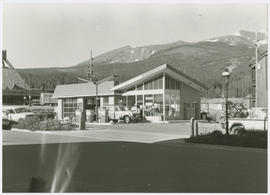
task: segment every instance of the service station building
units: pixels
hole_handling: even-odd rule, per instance
[[[146,120],[152,121],[169,120],[188,120],[192,117],[199,119],[200,117],[200,93],[208,89],[196,80],[167,64],[164,64],[119,84],[114,81],[107,81],[98,85],[98,91],[93,83],[85,83],[66,85],[58,85],[55,90],[53,97],[58,99],[57,115],[60,120],[67,117],[71,118],[75,117],[75,113],[77,109],[86,110],[86,115],[90,112],[94,112],[96,99],[98,96],[98,106],[113,105],[124,105],[128,107],[139,105],[143,110],[143,114]]]

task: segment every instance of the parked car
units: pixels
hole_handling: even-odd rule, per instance
[[[9,119],[13,122],[17,122],[17,123],[28,117],[32,117],[36,115],[34,113],[27,110],[26,107],[16,106],[10,106],[8,107],[3,107],[2,110],[8,114]]]
[[[2,111],[2,129],[5,130],[10,130],[11,128],[11,122],[8,116],[8,113],[6,111]]]
[[[110,121],[115,121],[124,120],[125,123],[129,123],[136,120],[136,116],[131,112],[133,111],[128,110],[127,107],[123,106],[114,105],[110,105],[105,107],[108,111],[108,117]]]

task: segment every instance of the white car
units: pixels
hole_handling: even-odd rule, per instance
[[[34,113],[27,110],[26,107],[16,106],[6,106],[8,107],[3,106],[2,110],[6,112],[7,113],[10,120],[14,122],[19,122],[28,117],[33,117],[35,114]]]
[[[129,110],[125,107],[123,106],[113,105],[109,105],[102,108],[100,108],[100,110],[104,110],[106,108],[108,112],[108,117],[110,121],[115,121],[124,120],[125,123],[130,123],[130,122],[135,120],[136,118],[134,114]]]

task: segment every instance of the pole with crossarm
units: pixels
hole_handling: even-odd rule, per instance
[[[79,78],[78,79],[83,81],[86,82],[93,83],[95,85],[96,89],[96,93],[95,104],[96,104],[95,108],[96,118],[96,122],[98,122],[98,85],[106,81],[113,79],[119,75],[115,74],[114,74],[106,78],[99,81],[97,81],[97,75],[98,74],[94,73],[94,67],[93,62],[94,58],[92,56],[92,51],[91,49],[90,55],[89,72],[86,73],[86,74],[88,78],[88,81],[87,79]]]

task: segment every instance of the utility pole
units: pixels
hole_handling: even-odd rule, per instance
[[[222,73],[222,77],[225,78],[225,88],[226,92],[225,103],[225,123],[226,135],[229,135],[229,129],[228,114],[228,89],[229,81],[230,73],[228,69],[226,68],[224,72]]]
[[[90,57],[89,72],[87,74],[89,81],[93,83],[95,85],[96,89],[95,105],[96,123],[97,121],[98,123],[98,86],[96,76],[98,76],[94,73],[94,69],[93,60],[94,59],[92,55],[92,49],[90,52]]]
[[[94,58],[92,56],[92,50],[90,54],[89,73],[88,71],[86,74],[88,78],[89,79],[77,78],[80,80],[85,82],[92,83],[95,85],[96,89],[96,97],[95,104],[96,104],[95,108],[96,118],[96,122],[98,122],[98,98],[99,100],[98,95],[98,85],[106,81],[108,81],[115,78],[115,77],[119,77],[118,76],[117,74],[114,74],[108,77],[98,81],[97,78],[97,74],[94,73],[94,69],[93,60]]]
[[[257,84],[258,79],[257,76],[257,70],[258,66],[257,68],[258,64],[257,66],[258,61],[257,63],[258,55],[258,45],[257,30],[255,33],[255,107],[257,107],[258,98],[257,95],[257,89],[258,85]]]

